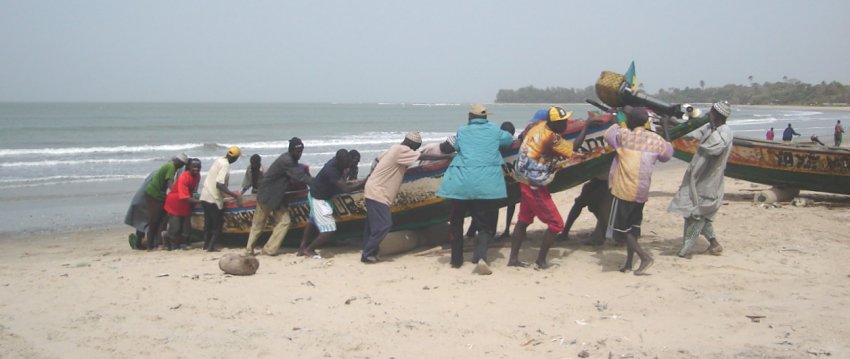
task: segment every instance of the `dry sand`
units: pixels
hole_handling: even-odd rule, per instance
[[[664,211],[686,167],[676,159],[655,173],[652,196],[646,207],[641,241],[657,261],[644,278],[616,271],[625,259],[625,249],[610,244],[597,248],[569,242],[556,244],[548,258],[558,266],[545,271],[505,267],[509,249],[494,247],[489,254],[494,275],[475,276],[469,263],[457,270],[448,266],[448,253],[429,256],[399,255],[376,265],[361,265],[357,248],[339,247],[325,249],[321,260],[294,257],[292,247],[279,257],[261,257],[258,274],[246,277],[223,275],[216,264],[224,253],[242,251],[235,246],[214,254],[196,250],[148,253],[132,251],[125,240],[130,228],[117,227],[87,232],[21,236],[0,241],[0,357],[282,357],[409,358],[413,357],[574,358],[587,354],[590,358],[726,358],[737,357],[804,358],[817,356],[850,357],[850,251],[848,247],[849,197],[803,192],[819,203],[813,207],[762,208],[752,204],[751,183],[727,178],[727,201],[716,220],[716,230],[725,249],[723,256],[697,255],[689,261],[673,255],[681,242],[682,220]],[[539,222],[532,225],[520,258],[533,262],[544,227]],[[579,239],[588,237],[596,220],[585,211],[573,229]],[[579,187],[554,195],[565,216]],[[764,317],[757,322],[747,316]]]

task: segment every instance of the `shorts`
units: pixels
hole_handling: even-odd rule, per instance
[[[642,213],[645,203],[641,203],[622,200],[614,196],[612,203],[611,215],[609,218],[609,224],[613,229],[613,236],[615,240],[624,240],[627,233],[632,233],[636,238],[641,236]]]
[[[320,233],[333,232],[337,229],[334,217],[333,216],[333,209],[331,200],[316,199],[308,194],[308,200],[310,207],[310,222],[316,225]]]
[[[559,233],[563,231],[563,221],[554,203],[548,190],[545,186],[537,187],[533,189],[528,184],[519,183],[521,196],[519,215],[517,220],[527,225],[532,223],[535,217],[539,218],[543,223],[547,224],[549,230],[553,233]]]
[[[191,216],[181,216],[169,215],[168,226],[167,233],[170,238],[177,238],[181,237],[185,238],[189,237],[191,229],[190,220]]]

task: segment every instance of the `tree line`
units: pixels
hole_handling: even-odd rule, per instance
[[[674,88],[662,89],[652,96],[671,103],[707,103],[725,99],[734,104],[761,105],[845,105],[850,104],[850,87],[835,81],[827,83],[825,81],[815,85],[804,83],[798,80],[785,78],[782,82],[770,82],[758,83],[752,82],[748,85],[740,85],[730,84],[719,87],[704,87],[704,81],[700,81],[700,87],[696,88],[686,87],[682,89]],[[580,103],[588,99],[597,99],[594,87],[590,86],[582,89],[550,87],[541,90],[530,85],[516,90],[502,89],[497,92],[496,103]]]

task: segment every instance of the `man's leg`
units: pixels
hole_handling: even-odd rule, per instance
[[[690,258],[691,251],[706,222],[704,218],[698,217],[689,217],[685,219],[685,223],[683,237],[683,245],[677,255],[684,258]]]
[[[708,240],[710,244],[707,250],[708,253],[714,255],[722,255],[723,248],[716,239],[716,235],[713,228],[713,220],[706,219],[705,225],[703,227],[701,234],[705,236]]]
[[[163,202],[155,199],[146,193],[144,197],[148,214],[148,230],[146,236],[146,240],[142,243],[146,243],[147,249],[151,250],[155,247],[161,245],[161,226],[164,212],[163,207]]]
[[[524,267],[528,265],[520,261],[518,257],[522,243],[526,237],[527,232],[527,228],[533,221],[535,214],[533,193],[529,186],[523,184],[519,184],[520,188],[520,207],[517,219],[517,224],[514,229],[514,233],[511,237],[511,250],[507,266],[519,266]]]
[[[547,188],[541,187],[536,190],[536,199],[537,207],[534,214],[544,223],[547,224],[547,230],[544,234],[544,238],[539,251],[536,264],[539,268],[544,269],[548,267],[546,260],[548,252],[552,245],[556,235],[564,231],[563,220]]]
[[[561,241],[565,241],[569,240],[569,232],[572,226],[579,216],[586,204],[579,202],[578,197],[575,202],[571,208],[566,221],[564,224],[563,230],[559,235],[558,233],[557,239]]]
[[[486,261],[486,256],[490,243],[494,236],[497,224],[498,214],[498,209],[492,201],[488,200],[474,200],[470,202],[473,220],[478,223],[478,233],[475,242],[475,249],[473,255],[472,262],[477,263],[481,260]]]
[[[647,273],[645,271],[653,265],[654,261],[652,257],[642,248],[638,242],[639,234],[633,229],[628,232],[626,236],[626,242],[629,247],[633,247],[635,251],[641,260],[641,263],[639,267],[634,273],[634,275],[644,275]]]
[[[246,247],[246,255],[254,255],[254,250],[255,242],[262,233],[265,228],[270,212],[267,207],[258,202],[257,202],[252,220],[252,225]],[[206,246],[206,240],[205,242],[205,248]]]
[[[275,219],[276,224],[271,235],[270,236],[268,241],[263,248],[263,254],[273,256],[277,255],[290,226],[290,217],[288,208],[283,208],[272,212],[271,216]]]
[[[463,225],[465,214],[467,210],[468,204],[465,200],[450,199],[450,211],[449,215],[451,250],[451,256],[450,263],[452,267],[459,268],[463,263]]]
[[[507,266],[519,266],[524,267],[528,265],[519,261],[518,257],[519,253],[522,243],[526,236],[527,228],[529,224],[525,223],[520,220],[519,219],[514,229],[514,233],[511,237],[511,249],[509,259]],[[521,211],[522,213],[522,206]]]
[[[209,252],[215,251],[215,245],[219,240],[223,233],[223,227],[224,223],[223,219],[224,215],[224,209],[217,206],[218,205],[213,204],[213,223],[212,234],[210,239],[209,246],[205,249]]]
[[[507,206],[506,213],[506,219],[505,228],[504,232],[500,235],[499,239],[502,240],[500,239],[510,238],[510,228],[513,216],[515,211],[516,206],[515,204],[511,204]]]
[[[204,240],[203,249],[207,248],[213,236],[214,228],[215,217],[214,212],[217,211],[217,206],[212,203],[202,201],[202,205],[204,212]]]
[[[302,240],[297,253],[297,256],[305,256],[310,237],[312,237],[317,230],[314,224],[308,219],[307,223],[305,225],[302,237]]]
[[[380,244],[392,227],[392,220],[390,208],[385,204],[370,199],[366,199],[367,218],[369,231],[368,236],[364,241],[364,247],[361,256],[361,261],[368,263],[374,263],[377,259]]]

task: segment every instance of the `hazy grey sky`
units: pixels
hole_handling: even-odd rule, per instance
[[[779,81],[785,76],[811,83],[836,80],[850,85],[850,0],[788,1],[671,1],[492,1],[435,0],[423,1],[286,1],[158,1],[0,0],[0,101],[176,101],[297,102],[492,102],[498,90],[532,86],[586,87],[593,84],[602,70],[625,71],[630,61],[635,60],[639,79],[650,92],[669,87],[717,86],[729,83],[747,84],[750,74],[756,82]]]

